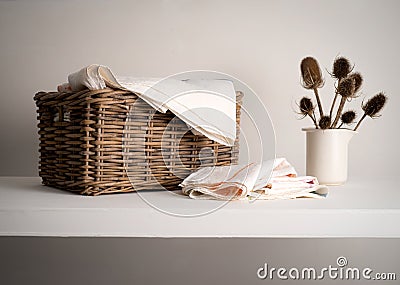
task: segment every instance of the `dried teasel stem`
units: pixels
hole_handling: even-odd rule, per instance
[[[351,73],[354,67],[351,66],[350,61],[344,57],[340,57],[335,59],[333,66],[333,69],[331,75],[332,77],[337,79],[337,85],[334,98],[330,111],[330,116],[332,117],[338,95],[342,95],[339,90],[346,86],[346,84],[342,84],[342,80],[350,81],[351,78],[354,82],[354,91],[350,94],[344,96],[346,97],[355,98],[355,94],[359,91],[363,81],[361,74],[357,72]],[[338,123],[338,118],[341,114],[340,105],[338,111],[338,112],[333,123],[331,127],[332,128],[336,127],[337,121]],[[341,100],[341,106],[343,106],[346,100]],[[347,85],[349,88],[349,81]],[[338,127],[340,128],[343,124]]]
[[[354,129],[354,131],[358,131],[357,130],[359,127],[361,123],[365,118],[367,115],[365,112],[359,121]]]
[[[330,113],[330,117],[332,117],[333,113],[334,106],[335,106],[338,95],[338,94],[339,93],[335,92],[334,100],[333,101],[331,107],[329,115]]]
[[[319,129],[315,115],[314,110],[312,114],[307,114],[312,120],[317,130],[318,129]]]
[[[324,116],[322,105],[321,101],[320,100],[319,94],[317,88],[312,89],[314,90],[314,92],[316,99],[320,115],[320,117]]]
[[[340,115],[342,112],[347,98],[342,96],[339,106],[337,113],[337,114],[333,123],[332,124],[331,128],[336,128],[338,121],[339,121]]]
[[[307,114],[312,120],[317,130],[319,128],[317,122],[314,110],[313,109],[312,113],[307,113]]]
[[[313,90],[315,95],[320,115],[323,116],[323,111],[322,106],[318,92],[318,88],[320,88],[324,85],[324,81],[322,76],[322,72],[316,59],[312,57],[307,57],[302,60],[300,66],[302,78],[302,84],[304,88]]]
[[[317,129],[318,129],[318,125],[316,119],[314,109],[315,111],[315,107],[311,99],[307,97],[303,97],[300,101],[299,107],[300,109],[300,114],[304,115],[303,119],[305,116],[309,116],[312,120]]]
[[[346,77],[346,78],[342,80],[338,86],[337,90],[340,95],[342,96],[338,110],[335,119],[330,127],[335,129],[340,118],[345,104],[347,99],[352,97],[353,95],[354,97],[355,87],[355,79],[350,77]]]
[[[354,131],[356,131],[360,125],[363,120],[364,120],[366,116],[368,116],[372,118],[375,118],[379,116],[378,114],[382,109],[387,101],[387,97],[382,93],[384,92],[380,92],[380,93],[374,96],[370,99],[368,100],[366,104],[362,104],[362,108],[364,112],[363,116],[362,117],[359,121],[354,129]]]
[[[317,130],[319,128],[316,120],[315,112],[313,111],[312,115],[309,115],[310,117],[313,121],[316,128]]]
[[[337,86],[336,88],[335,95],[332,103],[329,115],[332,119],[333,112],[336,102],[337,98],[339,94],[338,95]],[[338,79],[338,86],[340,83],[341,79]]]
[[[331,76],[337,79],[337,87],[338,85],[339,86],[342,79],[346,78],[349,73],[351,72],[352,68],[350,63],[348,59],[344,57],[339,57],[334,60]],[[336,89],[334,99],[331,106],[329,115],[332,119],[333,112],[336,102],[338,95],[339,95],[337,90],[338,86]]]

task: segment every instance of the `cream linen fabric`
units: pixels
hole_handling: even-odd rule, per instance
[[[78,91],[87,88],[91,90],[95,90],[110,87],[128,90],[136,94],[154,108],[158,111],[165,113],[168,109],[186,123],[191,128],[196,132],[200,133],[219,143],[229,146],[233,146],[236,136],[236,94],[233,83],[229,80],[219,79],[179,80],[172,78],[161,79],[153,78],[146,78],[120,77],[115,76],[108,67],[100,65],[94,64],[83,68],[77,72],[73,73],[68,76],[68,84],[63,84],[59,86],[58,91]]]

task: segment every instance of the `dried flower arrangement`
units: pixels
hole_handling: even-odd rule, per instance
[[[346,125],[348,126],[354,123],[356,119],[356,112],[353,110],[343,111],[346,102],[358,97],[359,92],[363,82],[363,78],[361,74],[353,71],[354,66],[352,66],[347,58],[343,57],[339,57],[334,60],[331,76],[335,81],[335,92],[332,104],[328,115],[324,113],[318,90],[322,88],[325,82],[318,62],[314,57],[306,57],[301,62],[300,66],[302,82],[302,86],[306,89],[313,90],[318,108],[319,120],[315,113],[316,107],[311,99],[307,97],[303,97],[300,101],[299,105],[300,113],[304,117],[309,116],[312,120],[316,129],[339,129]],[[369,99],[366,103],[362,103],[361,107],[364,112],[363,116],[359,120],[354,129],[355,132],[367,115],[372,118],[380,117],[379,113],[383,108],[388,98],[381,92]],[[338,98],[340,98],[340,102],[335,116],[333,116]],[[341,121],[338,127],[339,120]]]

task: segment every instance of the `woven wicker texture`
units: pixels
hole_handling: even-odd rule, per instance
[[[202,135],[194,135],[188,128],[186,124],[169,112],[165,114],[157,112],[135,94],[128,91],[109,89],[63,93],[55,92],[40,92],[35,95],[39,124],[40,154],[39,171],[43,184],[87,195],[95,195],[111,193],[158,189],[163,188],[177,190],[182,179],[200,166],[224,165],[238,162],[238,144],[242,93],[237,92],[237,138],[233,147],[228,147],[217,143]]]

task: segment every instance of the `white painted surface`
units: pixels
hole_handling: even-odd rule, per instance
[[[393,178],[370,180],[350,179],[346,185],[330,188],[330,194],[327,199],[319,200],[260,201],[251,204],[246,201],[235,201],[210,214],[192,218],[176,217],[159,212],[144,202],[137,193],[92,197],[81,196],[40,185],[39,177],[0,177],[0,236],[89,236],[146,237],[400,237],[400,194]],[[177,210],[195,210],[208,209],[215,201],[203,201],[191,200],[187,197],[154,192],[151,196]]]

